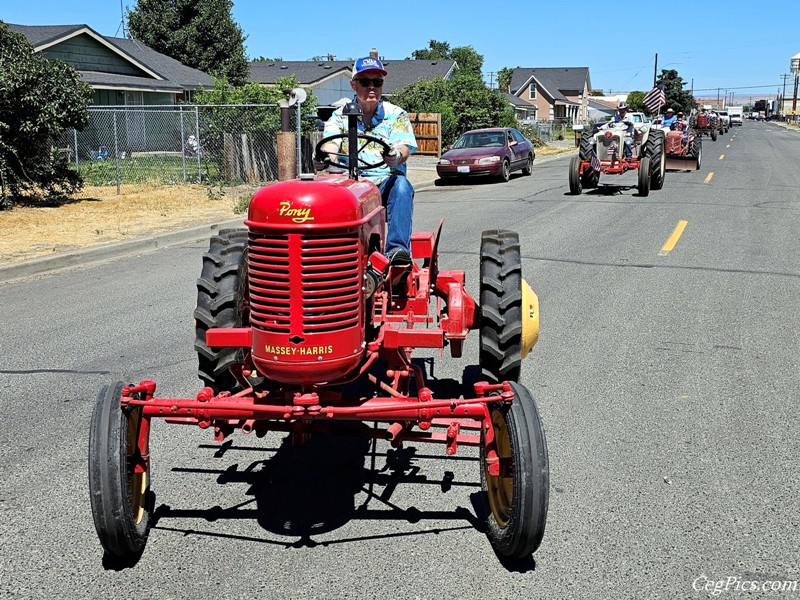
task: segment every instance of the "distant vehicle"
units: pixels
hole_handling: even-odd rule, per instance
[[[437,163],[436,170],[441,180],[461,177],[486,176],[498,177],[503,181],[509,181],[512,171],[519,170],[526,176],[531,174],[535,153],[532,142],[514,128],[488,128],[468,131],[461,135],[449,150],[444,153]]]
[[[729,129],[731,125],[731,121],[728,110],[718,110],[717,114],[723,126],[723,134]]]
[[[728,107],[728,113],[730,116],[730,124],[731,126],[735,125],[742,126],[743,122],[743,107]]]

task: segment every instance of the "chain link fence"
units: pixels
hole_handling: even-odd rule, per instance
[[[276,105],[172,105],[160,106],[93,107],[89,109],[89,122],[83,131],[70,130],[58,142],[59,152],[63,153],[89,186],[118,186],[137,184],[222,183],[233,185],[245,183],[259,184],[278,179],[277,135],[281,126],[280,106]],[[298,111],[297,106],[289,108],[291,131],[297,132],[299,154],[304,172],[311,169],[311,145],[316,127],[316,115],[300,121],[302,127],[298,127]],[[304,137],[301,128],[308,132]]]

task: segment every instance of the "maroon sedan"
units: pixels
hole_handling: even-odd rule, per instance
[[[512,172],[520,169],[524,175],[530,175],[535,157],[535,151],[532,143],[514,128],[489,128],[468,131],[461,136],[449,150],[442,155],[436,166],[437,173],[442,180],[452,178],[478,176],[490,176],[497,177],[504,181],[508,181]]]

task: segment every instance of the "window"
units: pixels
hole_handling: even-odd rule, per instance
[[[529,89],[529,100],[533,100],[537,99],[537,92],[536,85],[535,83],[531,83]]]

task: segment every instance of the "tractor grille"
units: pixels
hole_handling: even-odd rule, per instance
[[[360,243],[357,233],[338,236],[316,236],[307,234],[263,235],[251,233],[249,241],[248,270],[251,307],[251,322],[254,327],[269,332],[300,335],[332,332],[358,325],[361,304],[360,255]]]

